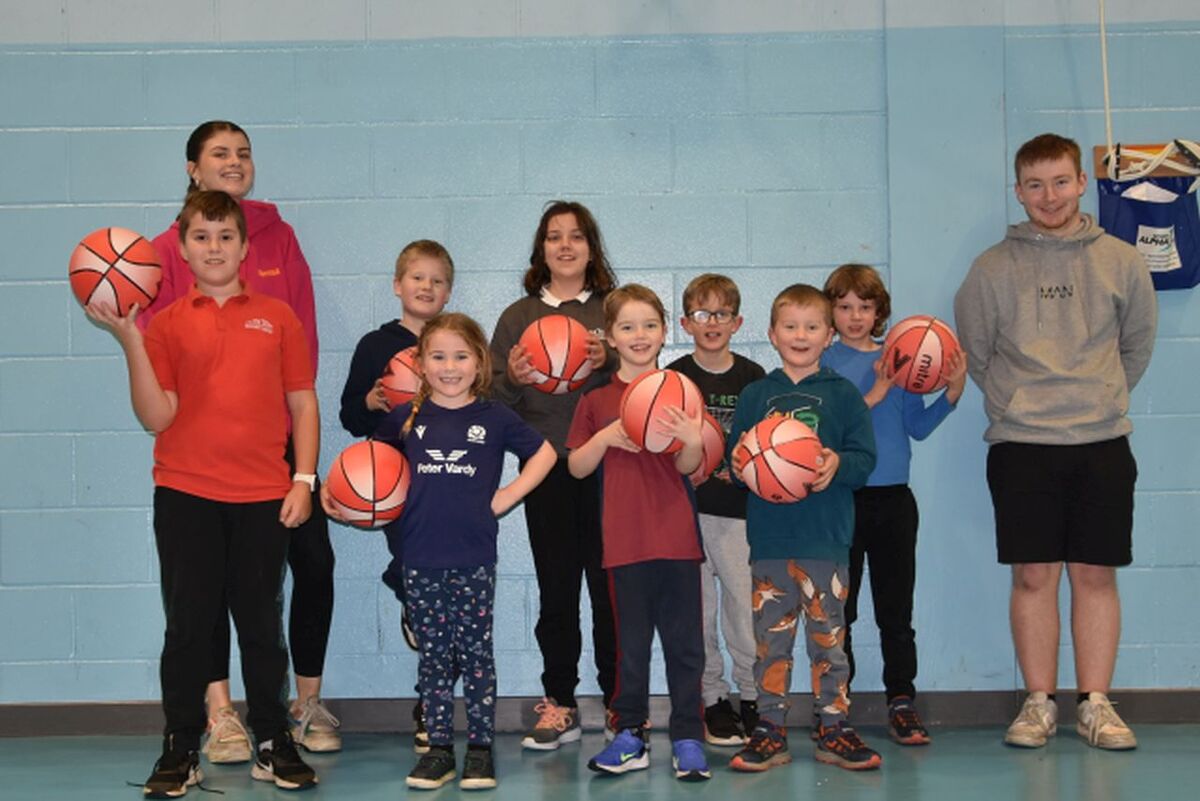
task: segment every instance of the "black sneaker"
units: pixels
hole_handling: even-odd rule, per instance
[[[741,700],[740,705],[739,714],[743,731],[748,739],[759,722],[759,714],[756,700]]]
[[[490,747],[469,747],[464,758],[463,771],[459,785],[462,790],[488,789],[497,787],[492,751]]]
[[[449,747],[431,745],[428,751],[422,755],[406,779],[407,786],[418,789],[437,789],[455,777],[455,763],[453,749]]]
[[[419,699],[414,705],[412,715],[414,723],[413,744],[414,752],[420,755],[428,752],[430,748],[430,742],[428,732],[425,725],[422,702]]]
[[[721,746],[741,746],[745,741],[738,716],[727,698],[721,698],[717,702],[706,708],[704,713],[705,741],[710,744]]]
[[[733,758],[729,764],[733,770],[747,772],[761,772],[775,766],[789,763],[791,759],[788,749],[786,734],[784,730],[768,721],[760,719],[748,742]]]
[[[889,702],[889,736],[896,742],[903,745],[925,745],[931,742],[930,736],[922,722],[911,697],[905,696],[897,696]]]
[[[835,726],[822,727],[814,756],[817,761],[838,766],[850,770],[866,770],[879,768],[882,762],[881,756],[865,744],[851,726],[842,721]]]
[[[199,784],[204,778],[199,766],[199,755],[197,750],[185,751],[172,750],[172,742],[169,737],[165,742],[163,753],[156,762],[153,771],[143,786],[144,796],[150,798],[177,798],[186,794],[189,786]]]
[[[255,763],[252,768],[251,774],[254,779],[262,781],[272,781],[277,787],[287,790],[303,790],[314,786],[319,782],[316,773],[301,759],[289,732],[285,731],[272,738],[259,744]]]

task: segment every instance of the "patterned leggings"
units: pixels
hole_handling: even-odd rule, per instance
[[[469,744],[489,745],[493,741],[496,682],[492,637],[495,582],[495,565],[467,568],[404,568],[407,606],[420,643],[418,681],[431,745],[453,745],[454,686],[461,675],[467,716]]]

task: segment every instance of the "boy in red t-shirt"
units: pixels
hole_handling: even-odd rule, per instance
[[[147,797],[174,798],[202,779],[197,753],[207,722],[205,706],[213,633],[227,600],[237,628],[250,723],[258,745],[252,776],[286,789],[302,789],[318,782],[315,773],[301,760],[292,741],[280,689],[286,686],[287,652],[283,644],[279,599],[290,532],[310,517],[319,438],[319,418],[312,367],[301,323],[284,302],[255,292],[240,282],[239,267],[247,249],[245,220],[236,200],[222,191],[201,191],[190,194],[179,217],[180,251],[195,276],[194,288],[156,315],[143,335],[136,324],[137,308],[122,318],[110,309],[88,308],[89,317],[112,330],[127,359],[133,408],[140,422],[156,435],[154,517],[166,627],[160,670],[166,724],[163,751],[143,789]],[[292,476],[284,456],[290,416],[297,472]]]
[[[665,339],[665,311],[659,298],[646,287],[630,283],[607,294],[604,303],[606,338],[619,355],[619,368],[609,382],[588,392],[579,402],[566,440],[569,472],[580,479],[602,468],[603,567],[608,570],[617,630],[617,689],[611,704],[617,733],[611,744],[587,764],[597,772],[619,773],[649,767],[644,726],[648,716],[650,649],[657,629],[665,656],[672,709],[669,726],[676,777],[687,782],[711,777],[703,750],[700,683],[704,665],[699,564],[703,560],[693,496],[687,477],[702,459],[701,414],[689,417],[681,408],[668,408],[670,422],[661,429],[684,443],[676,454],[644,453],[626,434],[619,419],[620,399],[629,382],[654,368]]]

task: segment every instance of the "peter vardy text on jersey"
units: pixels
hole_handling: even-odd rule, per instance
[[[416,469],[418,473],[427,474],[458,474],[473,477],[476,472],[476,466],[472,464],[459,464],[448,462],[442,463],[424,463],[418,464]]]

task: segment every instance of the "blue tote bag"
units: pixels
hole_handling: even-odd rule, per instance
[[[1105,178],[1098,178],[1099,210],[1099,223],[1107,232],[1134,245],[1143,256],[1151,272],[1155,288],[1161,290],[1190,288],[1200,283],[1200,222],[1195,185],[1200,182],[1192,176],[1144,177],[1133,181],[1120,182]]]

